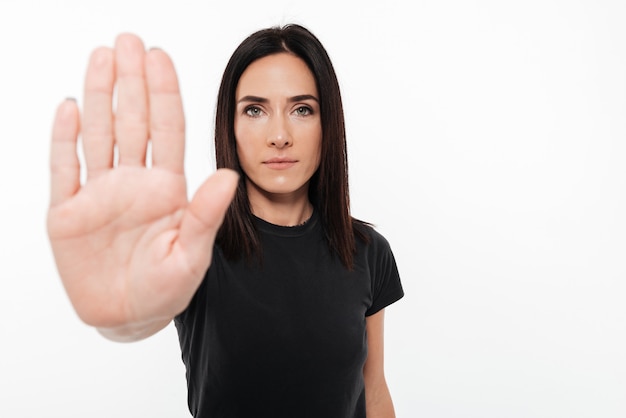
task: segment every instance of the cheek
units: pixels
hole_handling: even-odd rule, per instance
[[[260,150],[266,143],[262,124],[242,124],[234,130],[236,142],[238,147],[247,150],[249,154],[253,152],[250,149]]]
[[[258,132],[258,127],[254,128],[245,118],[241,118],[236,114],[234,121],[234,132],[236,140],[238,146],[243,146],[251,142],[255,136],[255,132]]]
[[[247,146],[246,144],[241,142],[238,139],[236,142],[236,150],[240,165],[245,172],[251,163],[251,159],[250,156],[252,153],[251,147]]]
[[[321,162],[321,143],[319,143],[317,147],[313,150],[313,155],[316,157],[314,158],[315,164],[315,169],[319,168],[319,166]]]
[[[245,142],[245,136],[242,136],[241,133],[235,130],[235,139],[236,151],[237,157],[239,161],[239,164],[244,172],[247,172],[249,163],[249,159],[246,152],[249,148]]]
[[[321,131],[320,131],[317,136],[317,141],[316,141],[312,151],[313,155],[315,155],[315,164],[316,168],[318,168],[320,164],[321,160],[322,148],[322,135]]]
[[[255,145],[257,141],[255,141],[255,130],[251,129],[247,126],[236,125],[234,130],[235,136],[237,154],[239,157],[241,164],[245,163],[249,156],[254,155],[255,151]]]

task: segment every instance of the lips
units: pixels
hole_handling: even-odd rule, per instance
[[[290,158],[282,158],[278,157],[276,158],[272,158],[265,161],[262,163],[267,167],[273,169],[279,169],[277,170],[285,169],[289,168],[293,166],[297,163],[297,160]]]

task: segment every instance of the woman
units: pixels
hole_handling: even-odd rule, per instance
[[[187,373],[190,411],[196,417],[356,417],[394,417],[392,401],[384,378],[383,351],[384,308],[404,296],[396,266],[387,241],[368,224],[350,216],[344,120],[338,83],[328,55],[317,38],[302,26],[289,25],[255,32],[241,43],[227,65],[219,92],[216,119],[216,158],[219,170],[202,185],[191,201],[187,202],[183,166],[184,120],[177,80],[172,63],[162,50],[145,51],[139,38],[126,34],[119,36],[114,49],[98,48],[92,55],[86,78],[82,132],[88,180],[80,186],[80,168],[75,150],[79,127],[79,112],[73,100],[60,104],[53,129],[51,203],[48,221],[49,234],[60,275],[76,311],[82,319],[112,340],[131,341],[148,337],[175,320]],[[116,115],[110,110],[114,85],[118,85]],[[152,144],[152,168],[145,168],[148,141]],[[114,146],[118,148],[119,160],[114,162]]]

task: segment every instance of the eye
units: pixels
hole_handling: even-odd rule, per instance
[[[262,114],[262,110],[257,106],[253,105],[246,107],[244,111],[246,115],[250,116],[251,117],[258,117]]]
[[[311,108],[307,106],[300,106],[296,108],[294,112],[299,116],[307,116],[312,114],[313,112]]]

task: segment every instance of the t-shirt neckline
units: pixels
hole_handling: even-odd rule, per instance
[[[304,223],[293,226],[284,226],[273,224],[263,219],[253,215],[256,225],[259,230],[273,235],[284,236],[300,236],[305,234],[314,228],[318,221],[317,211],[314,208],[312,215]]]

